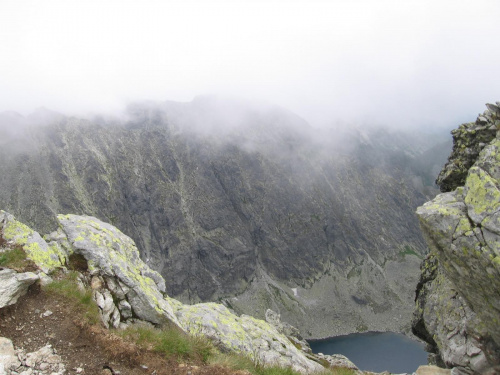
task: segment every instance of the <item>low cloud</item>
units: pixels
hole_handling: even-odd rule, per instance
[[[189,101],[198,95],[215,94],[262,100],[290,109],[317,127],[339,123],[371,124],[395,126],[450,127],[465,121],[472,121],[488,101],[500,100],[500,85],[498,45],[500,2],[484,0],[469,2],[433,1],[342,1],[228,1],[130,1],[84,2],[60,0],[48,3],[35,1],[3,2],[0,6],[2,57],[0,64],[0,111],[13,110],[26,114],[41,106],[68,114],[121,111],[132,100]]]

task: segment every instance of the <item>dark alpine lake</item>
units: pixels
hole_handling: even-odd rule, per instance
[[[427,353],[424,349],[424,344],[413,340],[401,334],[388,332],[381,333],[375,332],[369,332],[335,337],[321,340],[313,340],[309,342],[314,353],[333,354],[342,354],[349,358],[360,370],[377,372],[388,371],[392,373],[412,373],[421,365],[427,364]]]

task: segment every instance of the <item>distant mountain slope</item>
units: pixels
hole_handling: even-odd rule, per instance
[[[201,97],[190,103],[138,103],[129,107],[127,121],[92,120],[42,115],[46,125],[24,125],[9,145],[0,149],[0,206],[44,234],[55,228],[54,213],[74,213],[91,215],[112,223],[135,240],[144,260],[165,277],[169,294],[186,301],[221,300],[238,311],[246,311],[262,316],[268,306],[280,311],[284,319],[299,326],[306,336],[316,337],[365,329],[407,329],[412,308],[413,289],[417,283],[419,258],[427,252],[413,211],[437,192],[429,182],[433,165],[419,164],[419,158],[440,152],[432,149],[440,138],[379,129],[373,130],[348,129],[333,131],[314,130],[292,113],[275,107],[262,107]],[[341,326],[331,323],[340,318],[347,322]],[[9,124],[10,119],[3,119],[0,124]]]

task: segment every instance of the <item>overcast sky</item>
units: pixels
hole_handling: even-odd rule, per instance
[[[290,109],[315,125],[334,122],[387,124],[392,125],[451,126],[463,121],[473,121],[486,102],[500,100],[500,0],[441,1],[375,0],[264,0],[179,1],[127,0],[33,0],[1,0],[0,5],[0,111],[13,110],[26,114],[41,105],[67,114],[94,111],[117,111],[129,101],[146,99],[188,101],[201,94],[233,95],[271,102]]]

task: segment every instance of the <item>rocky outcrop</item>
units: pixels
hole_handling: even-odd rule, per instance
[[[79,281],[90,286],[93,291],[93,296],[99,308],[102,322],[107,327],[122,328],[139,321],[151,323],[155,325],[174,324],[186,332],[195,335],[203,335],[213,340],[220,349],[244,354],[261,364],[287,366],[304,373],[318,372],[323,368],[312,355],[301,350],[273,325],[246,315],[238,316],[222,305],[213,303],[203,303],[195,305],[186,305],[165,295],[165,282],[159,273],[150,269],[148,265],[140,259],[138,251],[133,241],[116,228],[93,217],[72,215],[58,215],[59,230],[45,237],[52,244],[49,248],[57,248],[56,254],[64,254],[60,259],[67,261],[79,270]],[[32,251],[29,256],[36,265],[47,265],[43,254],[48,245],[34,248],[20,236],[12,236],[10,240],[26,249],[30,247]],[[0,270],[0,277],[6,276],[10,284],[22,278],[10,269]],[[30,237],[45,242],[37,233],[26,227]],[[17,222],[13,216],[1,210],[2,215],[9,218],[9,223]],[[283,330],[283,324],[275,317],[274,321]],[[33,273],[33,282],[40,277]],[[287,326],[288,331],[296,333],[294,329]],[[61,262],[59,267],[65,266],[66,262]]]
[[[277,311],[309,338],[345,334],[363,329],[406,331],[413,307],[410,296],[417,281],[419,258],[427,251],[413,211],[436,193],[428,171],[443,162],[433,147],[441,138],[420,133],[412,134],[381,129],[315,130],[297,116],[283,109],[235,105],[209,98],[199,98],[189,103],[140,103],[130,106],[126,121],[108,121],[59,116],[40,116],[50,120],[48,124],[21,127],[12,141],[0,140],[0,206],[40,233],[50,233],[58,228],[56,213],[90,215],[115,226],[133,239],[146,262],[165,278],[169,295],[186,303],[226,300],[227,307],[262,318],[268,308]],[[17,123],[9,115],[5,126]],[[428,163],[416,163],[426,154]]]
[[[212,339],[221,347],[243,353],[247,353],[255,362],[267,364],[271,363],[292,368],[297,371],[315,372],[323,370],[323,366],[308,359],[301,350],[297,349],[293,343],[273,326],[264,321],[245,315],[237,316],[229,311],[225,306],[213,303],[203,303],[191,306],[187,305],[179,306],[176,313],[182,326],[189,332],[193,334],[202,334]]]
[[[129,316],[132,311],[134,317],[159,325],[167,320],[179,325],[171,305],[164,299],[165,282],[159,273],[152,270],[140,259],[138,251],[133,241],[116,228],[93,217],[70,215],[57,215],[62,231],[67,237],[60,238],[61,232],[53,234],[48,238],[57,238],[63,244],[69,244],[71,253],[83,256],[92,279],[97,301],[103,313],[104,321],[116,327],[119,325],[119,309],[123,310],[124,316]]]
[[[436,181],[442,192],[449,192],[455,190],[457,187],[464,186],[468,172],[477,159],[481,150],[495,138],[497,131],[500,126],[500,101],[495,104],[487,104],[488,109],[483,114],[479,115],[475,122],[461,124],[459,128],[452,131],[453,141],[453,149],[448,161],[440,173]]]
[[[23,247],[28,258],[35,262],[40,269],[46,273],[54,270],[66,262],[66,253],[60,249],[56,243],[52,242],[48,243],[41,237],[39,233],[33,230],[23,223],[16,220],[12,214],[0,210],[0,229],[4,239]]]
[[[488,105],[488,109],[474,124],[464,125],[454,132],[455,146],[449,162],[441,175],[442,187],[446,191],[463,181],[463,186],[456,187],[453,191],[441,194],[417,210],[423,232],[432,251],[422,266],[422,276],[417,291],[417,306],[413,327],[416,334],[431,344],[447,367],[455,367],[464,372],[483,373],[500,364],[500,130],[500,108],[496,105]],[[475,140],[489,140],[489,144],[465,145],[460,140],[469,137],[473,131],[479,132],[474,135]],[[463,178],[464,168],[467,168],[465,181]],[[477,149],[481,149],[478,155],[474,156]],[[492,131],[496,135],[491,139]]]
[[[61,375],[66,373],[66,369],[61,357],[57,355],[51,345],[47,345],[36,351],[27,353],[21,349],[15,350],[11,340],[0,336],[0,375],[23,374],[28,375]]]
[[[36,282],[39,278],[36,274],[31,272],[19,273],[10,269],[0,269],[0,308],[14,304],[17,302],[18,298],[26,293],[30,285]]]

